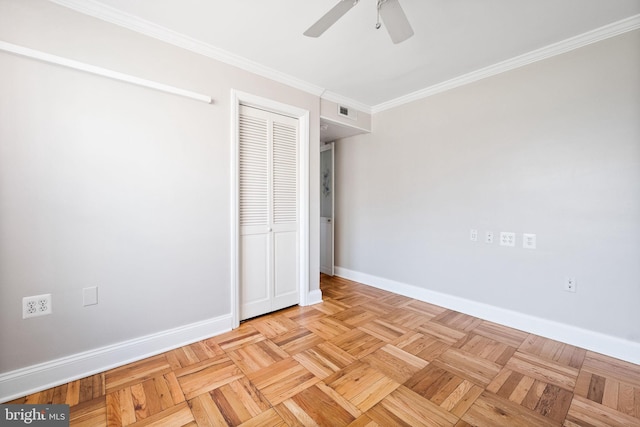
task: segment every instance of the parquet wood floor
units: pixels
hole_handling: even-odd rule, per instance
[[[321,283],[325,302],[309,307],[294,307],[247,321],[234,331],[93,376],[21,398],[9,403],[69,403],[72,426],[393,426],[489,426],[493,427],[542,426],[587,427],[640,426],[640,367],[602,355],[339,278],[322,276]]]

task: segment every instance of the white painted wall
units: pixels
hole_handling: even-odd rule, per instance
[[[78,13],[43,0],[1,0],[0,5],[0,40],[213,96],[213,106],[0,52],[0,343],[0,378],[5,373],[89,351],[230,314],[230,233],[231,88],[311,111],[310,150],[310,289],[319,289],[319,101],[318,97]],[[21,297],[44,293],[53,294],[53,315],[25,320],[21,319]],[[90,286],[99,286],[99,305],[83,308],[81,289]],[[0,389],[0,399],[13,391]]]
[[[631,358],[638,363],[640,336],[640,65],[640,31],[635,31],[509,72],[374,115],[372,133],[341,140],[336,145],[336,265],[353,277],[368,277],[372,282],[405,284],[577,328],[630,342],[637,353]],[[515,231],[518,235],[515,249],[482,242],[486,231]],[[537,233],[537,250],[522,249],[522,233]],[[577,294],[562,291],[564,276],[577,277]],[[468,230],[479,229],[480,241],[471,243]]]

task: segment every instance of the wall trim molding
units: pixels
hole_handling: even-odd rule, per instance
[[[322,302],[322,293],[320,289],[315,289],[317,290],[311,290],[308,295],[306,302],[306,306],[317,304]]]
[[[158,82],[142,78],[112,70],[54,55],[48,53],[3,41],[0,40],[0,51],[7,52],[31,59],[72,69],[138,86],[188,98],[212,104],[213,100],[210,96]]]
[[[640,364],[640,343],[630,341],[620,338],[562,323],[490,305],[396,281],[336,266],[335,274],[340,277],[374,287],[392,292],[477,317],[482,319],[566,343],[636,364]]]
[[[454,78],[428,87],[371,107],[372,114],[377,113],[440,93],[483,79],[515,69],[595,43],[633,30],[640,29],[640,14],[638,14],[567,39],[491,65]]]
[[[53,387],[149,357],[205,339],[231,330],[232,318],[230,314],[193,323],[114,344],[94,349],[0,374],[0,402],[4,402]]]
[[[286,85],[296,88],[319,97],[325,89],[238,55],[227,51],[146,20],[111,7],[94,0],[49,0],[52,2],[76,11],[168,43],[205,56]]]

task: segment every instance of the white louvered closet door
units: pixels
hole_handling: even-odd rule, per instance
[[[239,117],[239,193],[240,249],[240,320],[246,319],[294,305],[299,303],[298,210],[298,120],[277,114],[241,105]]]

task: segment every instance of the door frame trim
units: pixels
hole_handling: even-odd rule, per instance
[[[240,293],[239,273],[240,269],[239,236],[240,232],[239,217],[239,108],[240,104],[258,108],[298,119],[299,123],[298,148],[299,195],[298,206],[299,236],[298,246],[299,250],[299,292],[300,298],[299,305],[307,305],[314,299],[310,297],[309,260],[309,168],[310,114],[308,110],[286,104],[266,98],[232,89],[231,94],[231,139],[231,163],[230,167],[231,175],[231,210],[230,214],[231,232],[231,250],[230,291],[232,327],[238,328],[240,320]]]
[[[331,276],[335,275],[335,142],[330,142],[320,146],[320,153],[330,150],[331,152],[331,213],[331,261],[330,259],[331,265]],[[322,220],[322,214],[321,216],[321,222]]]

